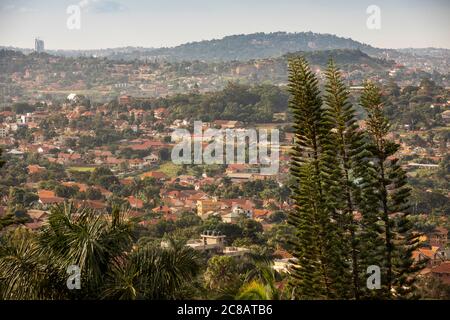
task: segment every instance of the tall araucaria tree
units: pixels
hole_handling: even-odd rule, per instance
[[[355,218],[355,213],[361,210],[359,204],[361,200],[361,182],[364,178],[367,152],[363,134],[358,125],[355,110],[349,100],[349,93],[343,82],[341,74],[331,59],[326,72],[325,94],[324,99],[325,103],[324,110],[326,120],[331,128],[329,132],[330,140],[333,141],[330,157],[333,161],[328,162],[333,164],[329,188],[331,194],[329,198],[331,208],[334,212],[335,219],[339,226],[341,246],[347,255],[346,259],[350,273],[351,283],[349,297],[360,300],[364,276],[362,269],[360,252],[361,248],[361,230]],[[341,296],[345,297],[346,293],[342,292]]]
[[[371,234],[377,234],[384,244],[382,255],[378,255],[379,259],[379,265],[382,271],[381,278],[382,286],[381,297],[388,298],[409,298],[414,297],[414,288],[415,276],[423,265],[415,263],[412,257],[412,252],[418,247],[419,235],[412,230],[412,224],[408,217],[408,199],[410,195],[410,189],[407,185],[406,173],[399,164],[399,160],[395,155],[399,148],[397,144],[389,138],[389,123],[383,112],[383,105],[381,91],[374,83],[366,82],[360,103],[367,112],[366,129],[370,140],[371,164],[370,173],[374,191],[372,202],[368,207],[372,206],[373,213],[368,215],[372,223],[366,226],[373,229]]]
[[[297,266],[293,267],[291,281],[293,297],[303,299],[338,298],[342,279],[341,274],[342,260],[336,229],[336,225],[332,220],[331,211],[329,207],[329,192],[327,188],[330,172],[329,155],[328,150],[331,144],[328,133],[329,127],[324,116],[324,111],[322,107],[322,100],[319,95],[318,80],[302,57],[296,57],[289,60],[289,90],[291,94],[290,106],[294,119],[295,142],[292,153],[291,168],[291,173],[294,179],[292,190],[295,209],[289,217],[289,222],[296,227],[297,239],[293,244],[293,254],[298,260]]]
[[[326,74],[324,105],[320,96],[317,79],[303,58],[297,57],[289,60],[289,90],[291,94],[290,107],[293,115],[295,138],[291,159],[292,191],[295,208],[289,216],[289,221],[296,229],[296,236],[291,245],[293,254],[298,260],[291,272],[292,297],[303,299],[330,298],[409,298],[414,296],[415,273],[422,267],[412,260],[412,252],[418,247],[418,234],[413,232],[411,222],[408,218],[408,204],[409,190],[405,174],[394,155],[400,146],[388,139],[389,123],[384,115],[380,89],[368,82],[361,98],[361,104],[367,113],[366,127],[361,129],[358,125],[355,110],[349,101],[349,93],[336,66],[330,61]],[[380,266],[382,286],[381,290],[369,290],[365,287],[367,266]]]

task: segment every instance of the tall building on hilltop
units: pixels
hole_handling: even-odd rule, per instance
[[[44,47],[44,41],[39,39],[40,38],[36,38],[35,41],[35,51],[39,53],[44,52],[45,48]]]

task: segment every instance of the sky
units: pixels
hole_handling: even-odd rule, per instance
[[[34,48],[34,38],[39,37],[45,41],[46,49],[94,49],[130,46],[149,47],[169,47],[189,42],[222,38],[227,35],[282,31],[291,32],[310,31],[320,33],[328,33],[349,38],[382,48],[429,47],[450,48],[450,0],[348,0],[344,1],[326,0],[137,0],[0,0],[0,45],[27,48]],[[365,11],[371,5],[376,5],[380,10],[380,29],[368,28],[366,22],[371,14]],[[80,11],[79,20],[70,20],[72,29],[67,26],[68,19],[74,16],[67,12],[68,7],[76,5]],[[73,21],[79,21],[79,29],[74,27]]]

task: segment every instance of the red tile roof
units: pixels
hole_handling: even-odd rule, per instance
[[[449,274],[450,276],[450,261],[448,262],[444,262],[439,265],[435,267],[431,270],[432,273],[441,274]]]
[[[88,186],[88,185],[83,183],[69,182],[63,182],[62,184],[63,186],[72,187],[78,187],[80,192],[85,192],[87,190]]]
[[[141,175],[142,180],[143,179],[147,177],[152,177],[158,179],[167,179],[168,177],[167,175],[162,172],[154,171],[149,171],[151,172],[147,172]]]
[[[39,190],[38,192],[39,200],[44,204],[61,203],[65,201],[65,199],[61,197],[57,197],[53,191],[49,190]]]
[[[32,174],[42,172],[46,170],[46,168],[44,167],[42,167],[38,165],[30,165],[27,167],[29,174]]]
[[[270,214],[270,211],[265,209],[254,209],[253,213],[254,217],[256,217],[261,218],[266,216]]]
[[[129,196],[128,199],[129,203],[131,207],[140,209],[143,208],[144,203],[143,202],[143,201],[139,199],[134,197],[135,196]]]
[[[79,208],[82,207],[87,208],[96,209],[98,210],[107,208],[107,206],[105,202],[98,200],[82,200],[76,202],[76,206]]]
[[[152,209],[152,212],[158,213],[162,213],[169,214],[171,213],[171,209],[167,206],[163,205],[165,206],[162,206],[156,207]]]

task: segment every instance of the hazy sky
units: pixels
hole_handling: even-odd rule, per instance
[[[38,36],[44,40],[47,49],[91,49],[126,46],[156,47],[177,45],[182,43],[223,37],[227,35],[282,31],[294,32],[309,31],[334,34],[347,37],[379,47],[397,48],[404,47],[426,47],[430,46],[450,48],[450,0],[350,0],[346,1],[320,0],[307,1],[299,0],[126,0],[0,0],[0,45],[30,48],[34,46],[34,38]],[[377,5],[381,10],[381,30],[371,30],[366,27],[367,16],[366,10],[369,5]],[[67,20],[70,15],[66,12],[68,5],[81,5],[81,22],[79,31],[67,29]]]

